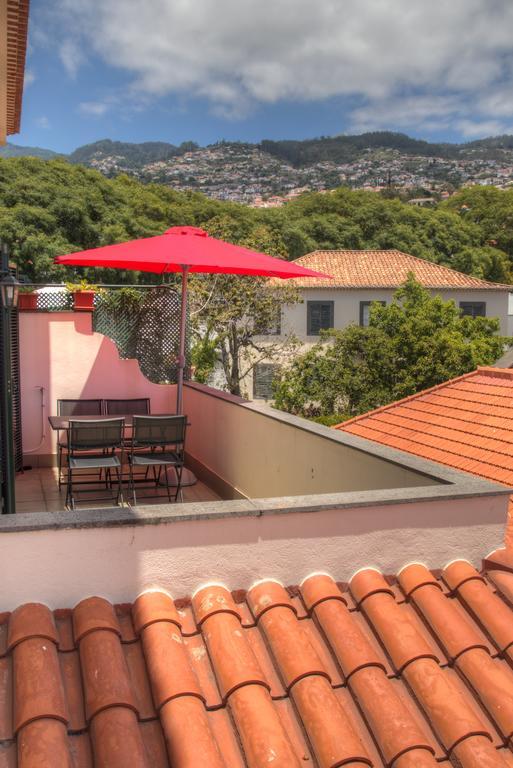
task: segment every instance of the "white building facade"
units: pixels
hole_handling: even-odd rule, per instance
[[[305,349],[319,341],[320,331],[328,328],[342,329],[351,324],[368,325],[370,304],[377,301],[386,305],[392,302],[394,294],[410,273],[433,295],[438,295],[446,301],[452,299],[464,314],[497,318],[500,322],[500,334],[513,337],[513,285],[491,283],[395,250],[383,251],[317,251],[296,260],[301,265],[333,276],[331,280],[293,280],[301,296],[301,303],[283,307],[279,335],[284,338],[293,333]],[[266,400],[273,398],[271,383],[276,371],[276,362],[256,365],[253,373],[252,394],[255,399]]]

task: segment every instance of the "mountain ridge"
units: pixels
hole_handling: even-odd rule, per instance
[[[43,149],[9,145],[0,151],[0,156],[15,157],[33,155],[47,159],[54,158],[95,169],[110,178],[125,173],[145,183],[163,184],[178,191],[200,192],[212,198],[265,207],[279,205],[305,191],[325,191],[342,186],[373,191],[392,190],[414,200],[414,204],[429,204],[431,196],[449,195],[462,185],[483,184],[503,188],[513,186],[513,135],[491,137],[462,144],[432,143],[395,132],[382,131],[355,135],[343,135],[302,140],[264,140],[258,143],[220,141],[203,147],[190,140],[179,145],[161,141],[136,143],[104,139],[79,147],[68,155],[59,155]]]
[[[77,163],[90,163],[93,157],[108,153],[121,157],[134,167],[148,163],[162,161],[191,152],[223,146],[235,146],[257,149],[296,166],[303,166],[325,160],[340,162],[350,162],[356,160],[355,155],[359,155],[370,149],[393,149],[416,156],[453,158],[468,151],[495,152],[503,150],[513,150],[513,135],[492,136],[464,143],[434,142],[413,138],[404,133],[388,131],[377,131],[359,134],[328,136],[298,140],[292,139],[275,140],[265,139],[258,143],[222,140],[202,147],[192,141],[186,141],[178,145],[163,141],[125,142],[109,139],[103,139],[77,147],[74,151],[68,154],[38,147],[27,147],[9,143],[0,149],[0,157],[34,156],[39,157],[61,157]]]

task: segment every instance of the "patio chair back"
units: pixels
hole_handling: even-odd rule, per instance
[[[58,416],[87,416],[102,415],[103,411],[103,403],[102,399],[58,399],[57,402]]]
[[[121,448],[123,439],[124,422],[124,418],[111,418],[85,421],[73,420],[69,420],[68,441],[68,448],[70,453],[95,450],[103,451],[109,449],[113,450],[117,448]]]
[[[169,416],[139,416],[135,415],[133,421],[133,430],[132,443],[134,447],[163,447],[172,445],[178,450],[183,450],[185,441],[187,417],[183,415]]]
[[[150,398],[132,398],[130,399],[107,399],[104,401],[105,405],[105,414],[113,416],[116,415],[145,415],[150,413]]]

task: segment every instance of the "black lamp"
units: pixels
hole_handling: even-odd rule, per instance
[[[17,308],[19,289],[19,281],[11,275],[7,273],[0,282],[0,289],[2,308],[9,310]]]

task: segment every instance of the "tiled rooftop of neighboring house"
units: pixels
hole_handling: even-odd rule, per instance
[[[174,601],[164,592],[145,593],[131,605],[113,606],[101,597],[86,598],[71,611],[51,611],[42,604],[28,604],[0,617],[0,767],[5,768],[251,768],[348,767],[427,768],[456,765],[462,768],[513,768],[513,569],[502,561],[496,566],[492,556],[483,575],[465,561],[452,562],[441,574],[420,565],[409,565],[394,579],[371,569],[358,572],[346,586],[325,575],[312,575],[300,587],[286,589],[274,581],[261,582],[247,592],[230,592],[222,586],[205,586],[190,600]]]
[[[477,370],[422,392],[339,424],[334,428],[407,452],[513,487],[513,369],[479,368]],[[513,546],[513,525],[510,521],[506,537],[507,544]],[[510,504],[510,520],[513,510],[513,500]]]
[[[297,278],[290,282],[298,287],[355,289],[359,288],[398,288],[406,279],[409,272],[413,272],[416,278],[424,287],[437,289],[498,290],[513,290],[513,286],[493,283],[461,273],[444,266],[395,250],[319,250],[294,260],[302,266],[331,275],[332,279]]]
[[[6,100],[5,110],[6,114],[6,130],[7,134],[19,133],[25,68],[25,57],[26,53],[29,6],[29,0],[7,0],[6,4],[7,26],[7,38],[6,43],[7,65]]]

